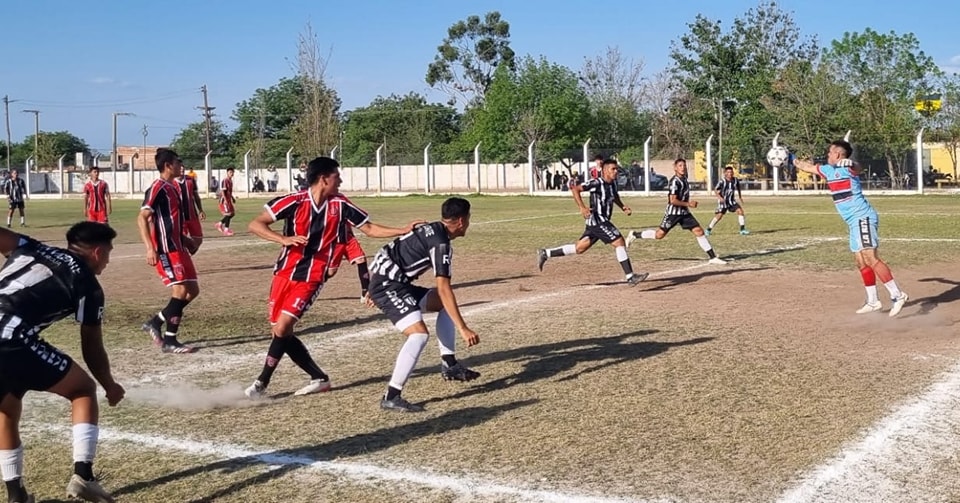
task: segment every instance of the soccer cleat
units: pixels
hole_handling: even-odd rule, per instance
[[[85,480],[77,474],[73,474],[66,488],[67,496],[90,502],[101,503],[114,503],[115,499],[94,480],[90,481]]]
[[[161,332],[161,326],[152,323],[148,321],[141,326],[142,331],[146,332],[150,335],[155,346],[161,346],[163,342],[163,336]]]
[[[893,305],[889,313],[889,317],[894,317],[898,315],[902,309],[909,298],[906,292],[901,291],[900,295],[893,299]]]
[[[548,258],[547,250],[543,249],[538,249],[538,269],[542,272],[544,265]]]
[[[719,265],[724,265],[728,264],[728,262],[718,257],[714,257],[714,258],[709,259],[708,263],[710,264]]]
[[[749,235],[750,233],[750,231],[745,229],[739,231],[740,235]]]
[[[310,394],[325,392],[331,390],[331,383],[328,378],[327,380],[319,379],[315,379],[310,381],[307,385],[294,392],[294,396],[300,396]]]
[[[223,224],[221,222],[217,222],[216,224],[215,222],[215,229],[222,233],[224,232]]]
[[[233,236],[235,232],[228,228],[223,228],[223,232],[225,236]]]
[[[625,245],[628,249],[631,245],[633,241],[634,242],[637,238],[635,231],[632,230],[627,233],[627,235],[625,239]]]
[[[712,234],[712,230],[708,228],[704,230],[704,232],[706,236],[710,236]]]
[[[260,380],[255,380],[252,385],[246,388],[244,392],[247,397],[254,400],[263,399],[266,395],[266,388]]]
[[[185,354],[197,352],[197,348],[190,346],[188,346],[178,342],[170,344],[165,343],[161,346],[161,350],[163,353],[180,354]]]
[[[865,314],[882,310],[882,305],[879,301],[874,303],[867,302],[860,308],[854,313],[858,314]]]
[[[466,367],[459,363],[449,368],[446,364],[442,364],[441,375],[443,379],[449,381],[453,380],[457,381],[466,382],[471,381],[480,377],[480,373]]]
[[[626,281],[630,286],[634,286],[643,281],[649,276],[649,273],[635,273],[626,279]]]
[[[380,401],[380,409],[399,412],[422,412],[426,410],[423,406],[410,403],[401,396],[397,396],[392,399],[387,399],[385,398]]]

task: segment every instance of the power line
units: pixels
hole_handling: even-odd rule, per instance
[[[59,108],[85,108],[116,107],[137,104],[144,104],[157,102],[187,96],[198,92],[194,89],[182,90],[149,97],[132,98],[123,100],[108,100],[71,102],[21,99],[20,101],[28,105]]]

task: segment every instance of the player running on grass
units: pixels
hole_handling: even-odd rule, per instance
[[[619,230],[611,221],[613,206],[616,205],[629,216],[633,211],[620,200],[616,183],[618,163],[614,160],[608,159],[603,162],[600,176],[580,185],[574,185],[571,190],[572,195],[586,222],[585,230],[577,242],[538,251],[538,267],[541,272],[549,258],[583,253],[593,246],[598,240],[615,248],[616,257],[625,274],[625,281],[631,285],[635,285],[647,278],[648,273],[635,273],[627,253],[625,241]],[[590,192],[590,207],[585,206],[580,192]]]
[[[867,298],[865,304],[855,313],[864,314],[882,310],[882,304],[879,299],[876,281],[878,277],[891,296],[892,305],[888,316],[893,317],[900,313],[909,297],[899,288],[887,264],[879,258],[878,215],[863,195],[858,171],[850,158],[852,151],[851,145],[842,139],[831,143],[828,151],[826,164],[818,165],[806,160],[795,160],[795,167],[805,172],[818,175],[826,181],[836,208],[842,219],[847,223],[849,231],[849,245],[860,271]]]
[[[715,226],[723,217],[728,212],[734,212],[738,215],[739,231],[740,235],[748,235],[749,231],[746,229],[744,212],[742,207],[743,203],[742,193],[739,180],[734,177],[733,169],[730,165],[724,168],[724,176],[717,184],[715,188],[715,192],[718,201],[718,205],[713,218],[706,229],[705,234],[709,236]]]

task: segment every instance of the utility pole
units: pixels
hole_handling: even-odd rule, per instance
[[[39,135],[40,131],[39,126],[39,118],[40,110],[22,110],[23,113],[33,113],[35,116],[35,125],[34,158],[34,166],[39,168]]]
[[[10,100],[6,94],[3,98],[4,106],[6,129],[6,168],[9,173],[10,168],[11,148],[12,143],[11,138],[11,133],[9,111],[9,103],[18,101],[16,100]]]
[[[203,96],[203,107],[196,107],[201,110],[205,119],[206,152],[210,152],[212,150],[211,145],[211,117],[213,116],[212,111],[217,107],[210,107],[208,104],[208,96],[207,87],[205,84],[200,88]]]
[[[135,114],[124,112],[113,112],[113,139],[112,168],[114,175],[114,186],[116,186],[116,173],[119,168],[119,163],[117,133],[117,116],[132,116]]]

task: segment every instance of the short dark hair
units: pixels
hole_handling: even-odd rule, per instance
[[[228,172],[235,172],[235,168],[233,167],[229,167],[225,170]]]
[[[167,148],[158,148],[155,157],[155,161],[158,171],[162,173],[166,164],[173,164],[180,160],[178,154],[174,150]]]
[[[66,233],[66,240],[69,245],[90,245],[94,246],[107,245],[111,245],[113,240],[117,235],[116,231],[106,224],[94,222],[84,221],[73,225]]]
[[[833,142],[829,145],[834,146],[841,148],[844,152],[846,158],[850,158],[852,154],[853,149],[850,143],[844,140],[838,140]]]
[[[608,159],[604,159],[602,163],[602,166],[612,165],[617,166],[619,166],[618,160],[609,158]]]
[[[88,172],[98,171],[99,173],[99,167],[95,166],[91,166],[88,170]]]
[[[676,165],[681,162],[686,163],[686,159],[681,157],[676,159],[675,160],[673,164]]]
[[[469,216],[471,207],[470,202],[464,198],[456,197],[449,197],[443,204],[441,210],[441,215],[444,220],[454,219]]]
[[[724,171],[728,170],[733,171],[733,167],[729,165],[724,168]]]
[[[336,160],[329,157],[317,157],[310,161],[307,166],[306,173],[307,184],[312,186],[322,177],[332,175],[339,168],[339,164]]]
[[[601,154],[596,154],[593,159],[596,161],[597,160],[604,160],[604,156]]]

